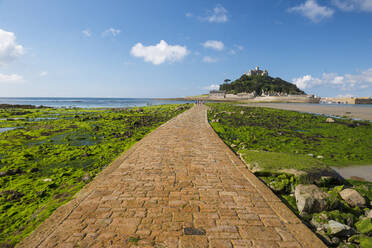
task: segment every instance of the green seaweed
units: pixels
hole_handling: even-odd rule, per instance
[[[361,235],[360,238],[360,244],[361,248],[368,248],[372,247],[372,237],[368,237],[368,236]]]
[[[372,164],[372,123],[365,121],[358,121],[347,119],[335,119],[335,123],[326,123],[327,116],[310,114],[291,111],[257,107],[249,107],[223,103],[209,103],[208,119],[211,125],[220,137],[236,152],[240,152],[248,163],[259,162],[259,167],[271,170],[276,168],[306,170],[328,166],[342,166]]]
[[[357,222],[355,225],[358,231],[363,234],[368,234],[372,232],[372,224],[371,219],[367,218],[366,218],[364,219],[363,219]]]
[[[72,109],[34,108],[27,109],[11,108],[0,109],[0,127],[18,127],[16,129],[0,133],[0,247],[12,247],[31,232],[57,208],[68,201],[97,174],[123,152],[147,134],[171,118],[191,107],[190,103],[185,105],[168,105],[123,109]]]

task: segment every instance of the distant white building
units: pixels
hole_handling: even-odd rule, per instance
[[[268,76],[268,71],[266,70],[263,71],[259,69],[258,65],[255,69],[248,71],[250,72],[245,73],[245,75],[250,76],[258,75],[263,76]]]

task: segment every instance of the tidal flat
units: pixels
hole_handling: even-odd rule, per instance
[[[368,121],[358,121],[346,118],[331,118],[327,116],[278,109],[237,105],[220,103],[209,103],[208,120],[216,132],[227,145],[244,160],[252,172],[258,177],[304,222],[330,247],[372,247],[372,182],[351,180],[345,180],[331,170],[330,167],[343,168],[352,168],[357,165],[372,165],[372,123]],[[313,192],[323,196],[318,199]],[[301,192],[301,188],[310,190]],[[351,193],[355,198],[351,201]],[[336,230],[336,226],[342,228]],[[358,202],[354,201],[358,197]]]
[[[162,124],[191,107],[191,104],[173,104],[138,108],[114,109],[50,108],[17,107],[9,105],[0,107],[0,247],[12,247],[29,234],[57,208],[68,201],[83,187],[92,180],[101,170],[107,166],[124,151],[129,149],[136,142]]]

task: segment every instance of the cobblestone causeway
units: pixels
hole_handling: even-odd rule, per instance
[[[196,106],[166,123],[141,140],[100,173],[95,179],[78,193],[73,200],[58,209],[27,238],[17,247],[179,247],[302,247],[326,247],[265,185],[250,172],[243,163],[223,142],[208,124],[205,106]]]

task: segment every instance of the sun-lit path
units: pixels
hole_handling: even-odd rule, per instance
[[[79,193],[72,201],[56,210],[54,214],[18,246],[20,247],[205,247],[325,247],[321,241],[260,181],[246,169],[244,165],[218,137],[207,122],[205,106],[197,106],[168,122],[144,138],[107,168]]]

